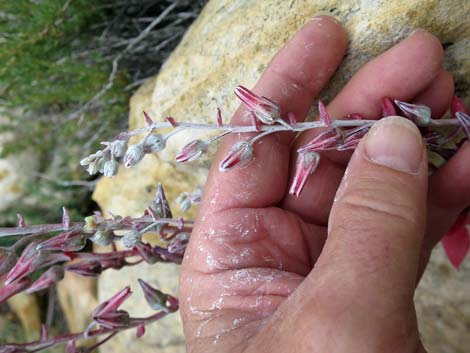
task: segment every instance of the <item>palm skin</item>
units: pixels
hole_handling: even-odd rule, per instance
[[[309,180],[302,195],[297,198],[287,195],[289,180],[293,175],[295,151],[312,137],[311,133],[301,135],[294,142],[290,133],[269,136],[255,147],[255,159],[245,167],[221,174],[216,168],[237,137],[229,136],[222,142],[210,173],[192,235],[184,258],[180,281],[181,313],[189,352],[422,352],[412,298],[414,286],[424,270],[432,248],[452,223],[459,212],[470,203],[469,166],[470,146],[464,146],[448,164],[430,178],[427,194],[427,213],[410,210],[412,218],[403,219],[403,225],[423,234],[426,215],[428,219],[424,239],[413,253],[404,252],[403,259],[388,255],[391,250],[381,242],[357,239],[353,241],[340,239],[327,240],[329,218],[336,194],[351,154],[323,153],[319,169]],[[436,117],[442,115],[448,107],[453,91],[453,81],[442,67],[442,49],[437,39],[427,32],[417,32],[362,68],[327,108],[333,117],[345,116],[349,113],[360,113],[369,118],[377,117],[380,112],[380,99],[385,96],[428,104]],[[277,54],[254,90],[279,103],[283,113],[294,112],[299,120],[304,119],[312,102],[340,63],[346,49],[347,41],[345,32],[335,20],[322,16],[313,19]],[[238,124],[250,124],[244,109],[240,108],[231,121]],[[387,268],[401,267],[401,278]],[[410,182],[408,193],[413,194],[417,187]],[[406,181],[406,176],[397,175],[395,180]],[[357,161],[357,165],[367,167],[364,161]],[[351,231],[361,233],[360,225]],[[397,199],[395,203],[403,206],[403,200]],[[427,181],[420,184],[427,189]],[[425,197],[420,202],[425,205]]]

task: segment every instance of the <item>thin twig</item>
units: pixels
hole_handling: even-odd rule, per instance
[[[112,70],[108,78],[107,82],[97,94],[86,103],[79,108],[79,109],[72,113],[67,117],[67,120],[72,120],[76,118],[82,114],[96,103],[113,85],[117,73],[119,62],[124,56],[128,52],[139,42],[147,36],[154,27],[158,25],[161,21],[165,19],[168,14],[178,5],[178,2],[175,2],[168,7],[153,21],[135,38],[133,39],[123,51],[116,56],[112,62]]]

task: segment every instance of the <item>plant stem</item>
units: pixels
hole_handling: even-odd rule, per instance
[[[178,129],[184,128],[187,129],[200,130],[223,131],[234,133],[267,132],[267,131],[274,132],[290,131],[299,132],[317,128],[325,128],[324,124],[320,121],[315,121],[313,122],[303,122],[290,125],[290,127],[283,125],[261,125],[258,130],[253,125],[242,126],[227,124],[223,124],[219,126],[215,124],[209,124],[182,122],[178,122]],[[418,127],[424,127],[460,126],[459,119],[432,119],[426,123],[421,123],[415,122]],[[333,120],[333,127],[356,127],[375,123],[379,120]],[[173,127],[169,122],[156,122],[150,126],[137,129],[129,132],[129,136],[137,135],[149,131],[149,129],[153,130]]]

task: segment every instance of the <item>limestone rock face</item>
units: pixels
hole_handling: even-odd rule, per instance
[[[30,152],[23,152],[4,158],[0,158],[0,212],[3,211],[13,205],[20,197],[24,195],[27,183],[32,181],[34,177],[34,173],[38,167],[37,156]],[[0,130],[0,152],[3,145],[15,137],[10,134],[3,133]],[[0,116],[0,123],[8,118]]]
[[[239,83],[251,87],[279,48],[313,16],[319,12],[335,15],[344,25],[349,33],[350,43],[348,52],[341,67],[319,98],[328,102],[363,64],[405,37],[416,28],[423,28],[438,36],[446,49],[445,66],[453,73],[458,94],[468,103],[470,82],[470,22],[468,18],[470,4],[469,0],[291,0],[264,0],[260,1],[238,0],[211,0],[157,76],[144,84],[132,98],[129,119],[131,129],[143,126],[142,110],[146,110],[157,120],[163,120],[165,116],[171,116],[178,120],[197,122],[215,121],[216,107],[222,108],[224,122],[228,120],[239,104],[232,92]],[[151,200],[156,182],[161,181],[170,199],[174,199],[181,191],[191,191],[204,184],[210,162],[206,160],[183,166],[175,166],[171,161],[182,146],[199,135],[193,132],[182,133],[177,141],[170,141],[168,148],[157,156],[148,156],[133,169],[121,169],[118,176],[112,179],[101,179],[93,195],[103,210],[124,215],[139,215]],[[435,256],[417,295],[418,310],[424,341],[428,343],[430,351],[459,353],[468,348],[468,327],[470,313],[462,308],[469,305],[469,261],[460,273],[453,272],[440,252]],[[151,326],[143,338],[135,342],[133,334],[121,335],[103,348],[104,352],[127,352],[132,343],[132,351],[183,352],[181,327],[176,316],[165,321],[163,329],[157,329],[158,324]],[[174,294],[177,290],[177,268],[166,265],[161,267],[144,266],[123,271],[106,273],[99,282],[99,293],[101,301],[130,282],[135,287],[136,273],[145,279],[157,281]],[[132,312],[136,312],[146,305],[137,298],[132,304]],[[166,341],[171,348],[157,348],[165,346]]]

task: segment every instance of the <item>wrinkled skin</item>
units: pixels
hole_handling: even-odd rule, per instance
[[[463,209],[470,204],[470,148],[468,143],[442,168],[431,177],[427,177],[425,154],[418,173],[408,174],[375,165],[365,157],[362,142],[355,153],[323,152],[319,168],[309,179],[299,198],[288,196],[289,180],[293,178],[296,149],[310,140],[315,132],[309,131],[295,139],[291,133],[284,133],[268,136],[255,146],[255,158],[249,165],[226,173],[219,173],[218,164],[239,136],[228,136],[222,143],[213,164],[184,261],[180,281],[181,310],[188,352],[362,352],[425,352],[419,339],[413,300],[415,287],[424,270],[432,249]],[[350,113],[359,113],[372,120],[381,114],[381,98],[386,96],[406,101],[426,104],[432,109],[433,117],[440,117],[448,108],[453,92],[453,82],[449,73],[442,68],[443,51],[439,40],[430,33],[419,31],[363,66],[327,107],[332,117],[343,117]],[[347,36],[343,27],[332,18],[321,16],[310,21],[286,45],[271,62],[253,91],[279,103],[283,116],[294,111],[299,121],[304,119],[313,101],[340,64],[347,47]],[[251,119],[241,107],[233,118],[232,123],[249,124]],[[342,180],[341,193],[335,195]]]

